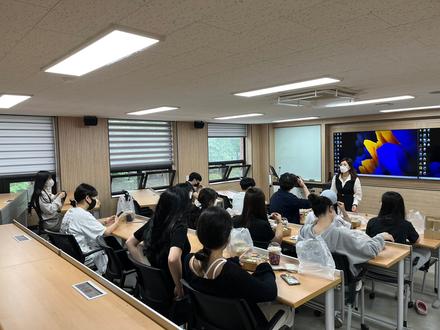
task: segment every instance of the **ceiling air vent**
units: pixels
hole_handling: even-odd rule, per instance
[[[294,107],[309,105],[317,105],[343,101],[348,102],[354,99],[356,92],[352,90],[339,88],[320,89],[302,92],[293,94],[283,95],[279,96],[276,104],[280,105],[289,106],[296,106]]]

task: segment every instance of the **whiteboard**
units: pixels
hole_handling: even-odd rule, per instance
[[[281,128],[274,128],[275,134],[274,140],[275,142],[275,169],[279,175],[286,172],[293,173],[301,177],[306,181],[321,181],[321,129],[320,125],[314,125],[310,126],[291,127]]]

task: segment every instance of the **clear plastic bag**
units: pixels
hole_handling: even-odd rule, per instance
[[[411,222],[415,229],[419,234],[423,234],[425,230],[425,216],[421,214],[421,212],[414,210],[410,209],[407,215],[407,219],[410,223]]]
[[[253,242],[249,230],[246,228],[233,228],[231,232],[230,237],[229,243],[227,247],[227,251],[231,257],[237,256],[241,256],[249,250],[253,248]]]
[[[335,268],[335,264],[331,254],[324,240],[319,235],[318,237],[301,241],[296,244],[296,249],[299,261],[298,273],[313,275],[332,280],[334,279]]]
[[[128,195],[127,199],[125,195],[123,195],[119,197],[117,207],[117,214],[121,213],[122,212],[126,212],[130,211],[134,213],[135,212],[135,208],[132,196]]]

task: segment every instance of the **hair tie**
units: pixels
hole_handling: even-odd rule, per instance
[[[77,205],[77,202],[74,200],[70,200],[70,205],[74,207],[78,206]]]

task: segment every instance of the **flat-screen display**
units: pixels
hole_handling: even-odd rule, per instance
[[[407,178],[440,178],[440,128],[433,129],[425,128],[423,129],[382,130],[370,131],[334,133],[334,155],[335,173],[339,172],[339,163],[345,157],[350,157],[353,161],[353,166],[359,175],[402,177]]]

